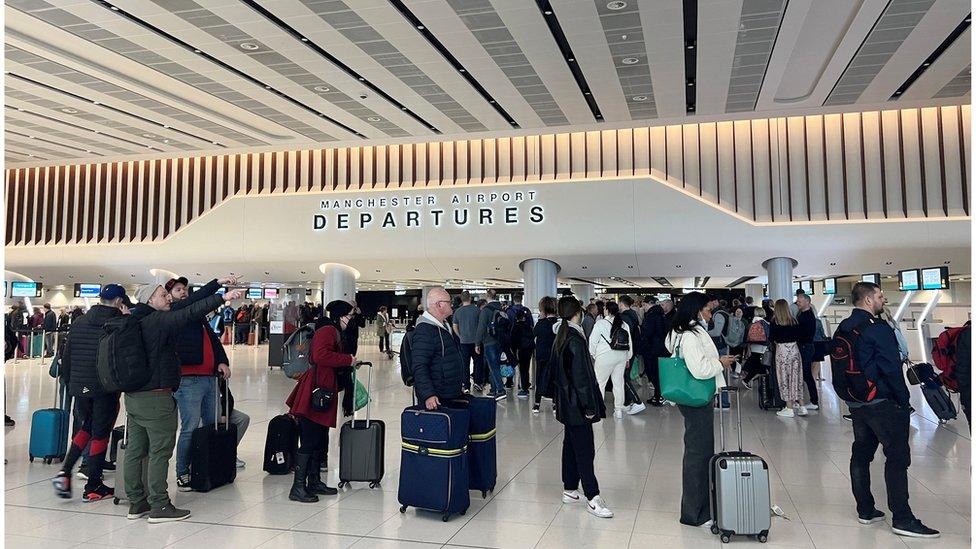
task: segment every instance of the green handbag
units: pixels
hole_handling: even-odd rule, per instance
[[[661,395],[664,399],[669,400],[678,404],[693,407],[703,407],[711,404],[714,398],[716,386],[714,379],[701,380],[694,377],[690,372],[685,361],[680,355],[680,338],[673,357],[659,357],[659,373],[661,385]]]
[[[631,381],[635,381],[639,378],[642,373],[641,363],[638,357],[634,356],[632,359],[630,366],[628,370],[628,376]]]
[[[353,367],[354,389],[354,410],[357,411],[361,409],[367,405],[370,399],[367,388],[357,379],[356,374],[359,367]]]

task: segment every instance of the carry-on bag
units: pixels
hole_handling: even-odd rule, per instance
[[[956,419],[957,415],[957,410],[948,393],[942,385],[930,382],[926,382],[921,385],[922,393],[927,403],[937,417],[940,423],[946,423],[951,420]]]
[[[125,428],[124,425],[115,427],[111,433],[109,447],[107,462],[114,463],[117,461],[118,457],[117,453],[118,447],[125,435]]]
[[[282,414],[273,418],[269,423],[265,445],[263,471],[273,475],[283,475],[292,472],[299,442],[299,430],[297,420],[289,414]]]
[[[711,530],[713,534],[720,534],[722,543],[728,543],[733,535],[756,535],[761,544],[766,542],[771,524],[770,515],[770,497],[768,464],[760,457],[742,450],[741,411],[737,387],[723,387],[722,393],[736,392],[736,420],[739,447],[737,451],[726,451],[723,411],[719,408],[720,435],[722,451],[714,455],[710,461],[710,484],[712,525]]]
[[[122,501],[131,501],[131,499],[126,491],[125,480],[125,454],[128,442],[127,435],[127,416],[126,420],[123,424],[123,435],[116,451],[116,464],[114,494],[113,502],[116,506]],[[148,453],[147,457],[143,458],[141,465],[144,490],[148,491]]]
[[[385,425],[383,421],[370,418],[371,399],[366,399],[366,420],[357,420],[354,409],[353,419],[343,424],[340,431],[339,489],[353,481],[368,482],[371,489],[379,485],[384,475],[384,467]],[[366,390],[368,394],[371,389],[372,362],[360,362],[353,370],[353,380],[360,365],[368,368]]]
[[[221,426],[219,406],[220,401],[219,384],[215,379],[215,424],[202,426],[194,430],[191,437],[190,462],[191,488],[195,491],[206,492],[218,487],[235,482],[237,470],[236,465],[237,425],[229,423],[229,417]],[[228,389],[225,383],[225,397]]]
[[[779,410],[785,407],[786,403],[780,397],[775,373],[771,373],[765,374],[761,374],[758,378],[758,400],[760,408],[764,410]]]
[[[495,489],[497,473],[496,442],[496,415],[497,405],[495,399],[486,397],[469,396],[449,402],[447,406],[468,409],[470,414],[468,448],[469,490],[481,491],[483,499]]]
[[[469,430],[470,415],[469,410],[442,406],[431,412],[423,404],[406,408],[401,415],[401,461],[398,494],[398,500],[401,504],[400,512],[404,514],[409,506],[442,513],[442,521],[447,522],[452,514],[465,514],[470,504],[468,486],[469,478],[466,453]]]
[[[60,389],[58,378],[55,378],[55,400],[53,408],[37,410],[32,415],[29,444],[29,461],[33,462],[35,458],[42,458],[45,464],[49,464],[56,460],[61,462],[66,454],[69,440],[68,435],[68,430],[70,419],[70,410],[64,410],[61,403],[62,393]]]

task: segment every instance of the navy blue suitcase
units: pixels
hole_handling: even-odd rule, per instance
[[[468,409],[470,414],[469,438],[468,447],[469,490],[480,490],[484,499],[488,493],[493,491],[496,484],[497,470],[496,447],[496,415],[497,405],[494,398],[468,396],[450,402],[448,406]]]
[[[469,411],[465,409],[442,407],[430,412],[421,405],[406,408],[401,415],[401,459],[398,496],[401,514],[410,506],[442,513],[442,519],[445,523],[453,513],[464,515],[470,505],[468,487],[468,456],[466,452],[469,430]]]

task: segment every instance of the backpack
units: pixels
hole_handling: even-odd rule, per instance
[[[611,350],[624,351],[630,351],[630,339],[628,331],[624,327],[622,323],[621,326],[615,330],[611,329],[610,338],[607,342]]]
[[[297,378],[311,367],[309,356],[311,342],[315,332],[314,325],[309,324],[301,327],[290,335],[283,345],[283,357],[282,370],[289,377],[294,379]]]
[[[234,319],[234,310],[229,307],[225,307],[222,312],[222,317],[225,324],[230,324]]]
[[[730,316],[727,312],[722,310],[719,310],[714,313],[714,317],[720,315],[724,316],[725,320],[722,331],[723,338],[728,337],[729,328],[731,323],[730,320]],[[712,322],[714,323],[714,319]]]
[[[523,349],[532,347],[534,343],[534,336],[532,328],[531,313],[527,308],[520,308],[516,316],[514,326],[512,330],[512,337],[514,346]]]
[[[140,321],[129,314],[109,319],[103,326],[103,334],[99,341],[96,356],[96,371],[103,390],[110,393],[134,391],[144,386],[152,378],[152,371],[148,366],[146,351],[144,346]]]
[[[749,343],[765,344],[768,343],[768,333],[767,329],[764,325],[764,320],[759,322],[753,322],[749,327],[746,340]]]
[[[959,392],[959,385],[954,372],[956,364],[956,348],[959,337],[965,329],[965,326],[961,327],[949,328],[941,333],[933,345],[932,352],[932,359],[934,366],[940,370],[939,378],[944,386],[950,391],[955,392]]]
[[[872,401],[877,395],[877,387],[875,381],[869,378],[856,361],[855,348],[862,332],[870,324],[874,324],[878,319],[870,318],[853,329],[849,331],[838,329],[830,343],[832,382],[835,391],[838,396],[847,402],[859,402],[864,403]]]
[[[503,350],[511,348],[511,340],[513,328],[511,320],[502,310],[495,310],[492,318],[487,327],[488,335],[496,339]]]
[[[414,383],[414,376],[411,359],[412,359],[412,338],[414,334],[414,329],[404,335],[399,352],[399,356],[401,375],[402,380],[405,386],[412,387]]]

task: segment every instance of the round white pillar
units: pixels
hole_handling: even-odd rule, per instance
[[[753,305],[757,306],[762,303],[763,297],[763,285],[758,283],[754,284],[748,283],[745,286],[745,293],[746,297],[751,297],[753,300]]]
[[[323,305],[328,305],[331,301],[340,300],[351,302],[355,300],[356,290],[356,281],[361,274],[355,269],[346,265],[334,263],[326,263],[319,267],[324,276]]]
[[[784,299],[792,303],[793,285],[793,270],[798,264],[796,260],[788,257],[777,257],[766,260],[762,265],[767,270],[768,284],[768,294],[770,299],[774,302],[779,299]]]
[[[591,299],[595,298],[595,288],[593,284],[583,283],[579,283],[577,284],[571,284],[570,288],[573,294],[583,303],[584,307],[589,304],[590,300]]]
[[[538,303],[545,296],[557,297],[557,275],[560,270],[559,265],[549,260],[540,258],[534,258],[523,261],[519,266],[523,273],[524,288],[523,305],[531,310],[534,314],[538,314]]]

